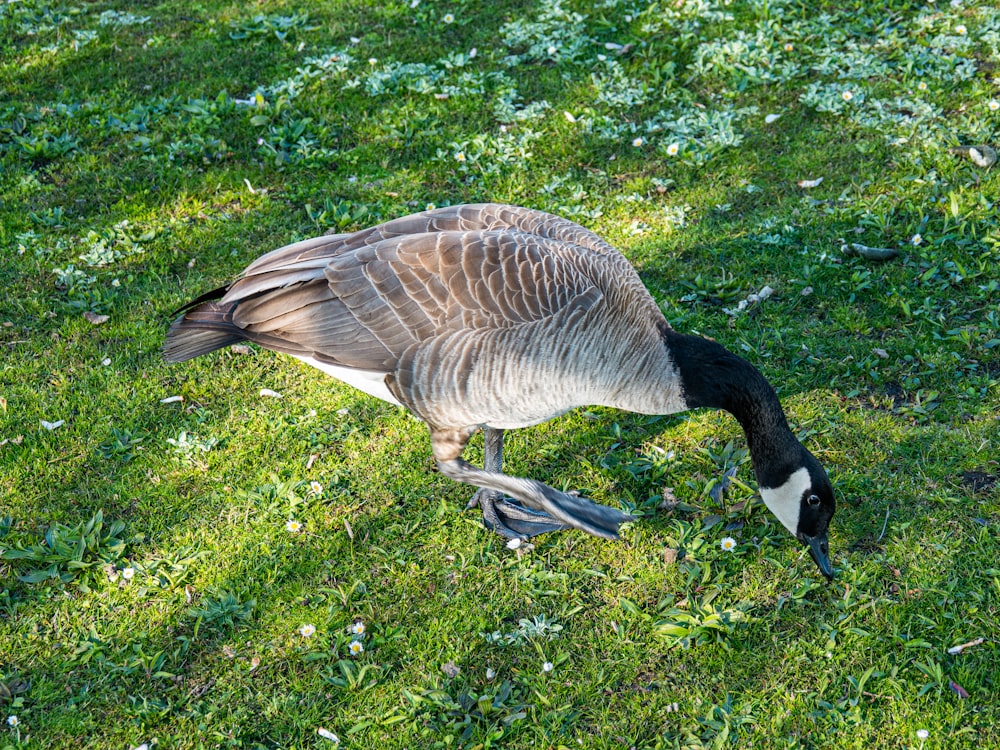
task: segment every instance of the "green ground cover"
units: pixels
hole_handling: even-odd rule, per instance
[[[421,748],[952,748],[1000,746],[998,695],[1000,316],[1000,183],[988,149],[966,149],[1000,142],[1000,10],[986,2],[716,2],[712,0],[281,2],[4,2],[0,3],[0,714],[0,748],[268,747]],[[725,413],[700,412],[658,419],[593,408],[508,436],[508,469],[642,514],[617,544],[564,532],[512,551],[463,506],[471,491],[434,473],[426,429],[406,414],[279,355],[243,348],[168,367],[158,354],[172,311],[272,248],[331,229],[352,230],[434,205],[492,200],[532,206],[578,220],[627,254],[676,329],[709,335],[756,363],[778,388],[794,429],[830,471],[840,504],[830,539],[838,577],[830,586],[759,501],[738,424]],[[845,242],[900,251],[887,262],[842,253]],[[718,483],[735,466],[737,479],[719,498]]]

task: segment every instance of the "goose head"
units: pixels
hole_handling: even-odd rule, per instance
[[[784,470],[760,472],[758,479],[762,498],[769,509],[797,539],[808,547],[811,557],[822,574],[829,580],[833,579],[834,571],[829,557],[828,538],[828,528],[835,511],[835,501],[832,486],[824,469],[815,457],[804,447],[799,444],[800,454],[797,462]]]

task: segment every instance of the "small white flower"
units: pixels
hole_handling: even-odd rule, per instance
[[[466,161],[466,157],[464,153],[460,151],[455,154],[455,160],[459,162],[464,162]]]
[[[427,203],[425,207],[425,211],[431,211],[436,209],[436,205],[433,203]]]
[[[958,35],[967,35],[967,26],[959,24],[961,25],[956,26],[955,31]]]
[[[547,50],[548,55],[553,56],[557,54],[558,50],[556,46],[552,45],[550,45]]]
[[[922,740],[926,740],[929,736],[929,731],[926,729],[920,729],[916,731],[917,737]]]
[[[363,622],[359,620],[353,623],[349,628],[349,630],[351,633],[359,636],[365,633],[366,628]]]
[[[920,81],[917,85],[917,89],[920,91],[926,91],[928,88],[928,84],[924,81]]]
[[[362,643],[358,640],[354,640],[350,642],[348,647],[350,655],[355,656],[362,654],[364,651],[364,647]]]
[[[910,241],[914,246],[919,246],[922,242],[922,236],[919,232],[913,235]]]
[[[368,63],[372,66],[376,65],[378,62],[377,58],[372,57],[374,58],[369,58]]]
[[[844,90],[841,94],[842,99],[847,102],[851,101],[854,97],[853,93],[849,90]]]
[[[312,624],[304,624],[297,630],[302,636],[307,638],[313,636],[316,631],[316,627]]]
[[[794,45],[790,42],[785,44],[783,48],[785,52],[792,52],[794,49]]]
[[[112,364],[112,360],[110,358],[106,358],[102,360],[101,364],[104,366],[109,366]]]
[[[311,491],[315,494],[321,494],[323,491],[323,485],[316,481],[311,481],[309,485]]]
[[[260,136],[257,140],[257,145],[260,146],[264,144],[264,139],[261,137]]]
[[[542,666],[543,671],[547,673],[553,671],[555,665],[551,662],[545,661]]]
[[[1000,101],[996,100],[991,100],[987,105],[990,111],[996,111],[1000,110]]]
[[[323,727],[317,728],[317,733],[319,736],[332,742],[335,744],[339,744],[340,740],[338,736],[332,732]]]
[[[20,724],[18,717],[15,715],[10,715],[7,719],[7,724],[12,727],[16,727]]]
[[[123,568],[121,573],[122,577],[126,580],[130,580],[134,578],[136,572],[134,568],[130,566]]]
[[[643,138],[639,137],[637,137],[632,141],[632,145],[637,148],[641,147],[644,143]]]
[[[447,12],[442,19],[445,24],[450,24],[454,22],[455,18],[453,14]]]
[[[111,281],[111,286],[117,288],[121,286],[121,283],[119,279],[116,278]]]
[[[669,156],[674,156],[678,154],[679,150],[679,144],[675,142],[668,145],[666,152]]]
[[[301,522],[293,519],[289,519],[285,525],[286,530],[290,533],[297,533],[302,530],[302,526]]]
[[[720,543],[722,550],[729,552],[734,551],[737,545],[735,538],[730,537],[724,537]]]
[[[470,59],[474,59],[478,56],[478,51],[476,47],[472,47],[469,52],[468,56]]]

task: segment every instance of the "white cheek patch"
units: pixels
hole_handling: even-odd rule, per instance
[[[791,474],[784,484],[776,488],[760,488],[761,495],[766,505],[771,511],[793,535],[797,535],[799,518],[803,494],[811,487],[811,480],[808,470],[804,467]]]

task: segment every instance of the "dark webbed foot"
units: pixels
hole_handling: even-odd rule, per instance
[[[564,530],[572,527],[560,522],[545,513],[527,508],[512,498],[504,497],[501,493],[481,487],[467,504],[467,510],[478,506],[482,509],[484,524],[487,528],[508,539],[519,538],[529,538],[547,532]]]

